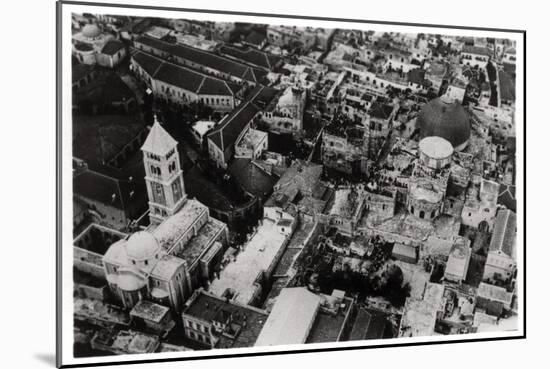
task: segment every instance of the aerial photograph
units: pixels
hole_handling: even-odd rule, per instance
[[[517,279],[522,270],[523,240],[517,237],[517,223],[524,215],[516,200],[516,78],[516,40],[431,33],[404,33],[364,29],[324,28],[295,25],[264,24],[84,13],[71,14],[72,137],[72,242],[72,247],[73,354],[74,358],[259,347],[280,345],[353,344],[437,336],[440,341],[459,334],[461,338],[519,330],[523,293]]]

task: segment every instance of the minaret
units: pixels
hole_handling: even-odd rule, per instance
[[[185,192],[183,178],[177,148],[177,141],[171,137],[159,123],[155,114],[155,121],[142,147],[145,172],[145,178],[149,201],[149,214],[151,223],[158,224],[168,217],[174,214],[182,207],[188,197]]]

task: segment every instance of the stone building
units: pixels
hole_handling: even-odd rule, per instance
[[[139,231],[112,244],[102,257],[104,271],[111,290],[127,309],[134,307],[138,302],[145,299],[171,308],[177,312],[181,311],[184,303],[194,290],[213,278],[215,270],[220,262],[227,244],[228,231],[226,225],[209,216],[208,208],[196,200],[188,199],[185,192],[176,142],[156,120],[142,148],[149,202],[151,225],[145,230]]]
[[[432,220],[438,216],[442,211],[450,173],[449,168],[453,151],[452,145],[446,140],[440,137],[433,136],[424,138],[419,144],[419,158],[416,162],[408,187],[407,208],[410,213],[421,219],[427,219]]]
[[[73,56],[81,63],[90,65],[97,64],[106,67],[115,68],[126,55],[126,48],[124,44],[109,33],[102,32],[98,25],[94,24],[88,24],[83,27],[81,31],[73,34],[72,39],[73,46],[72,51]]]

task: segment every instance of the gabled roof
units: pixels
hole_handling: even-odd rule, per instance
[[[229,114],[225,116],[212,132],[208,134],[208,138],[223,151],[227,148],[233,146],[237,139],[244,129],[256,116],[276,95],[277,90],[258,85],[252,92],[247,100]]]
[[[231,59],[209,52],[181,44],[173,44],[146,36],[141,36],[134,42],[140,43],[175,56],[193,63],[237,77],[251,82],[255,82],[265,76],[266,72],[249,66]]]
[[[221,53],[230,57],[238,59],[250,64],[263,68],[267,70],[271,70],[281,59],[277,56],[267,53],[251,47],[241,48],[229,45],[223,45],[219,49]]]
[[[137,50],[132,56],[133,60],[143,68],[152,78],[197,94],[206,95],[218,95],[233,96],[244,87],[234,82],[227,81],[201,73],[186,67],[165,61],[159,58]]]
[[[490,245],[490,251],[499,251],[511,257],[513,256],[513,252],[516,236],[516,214],[510,210],[506,209],[501,209],[497,214],[493,234]]]
[[[266,40],[266,36],[254,30],[252,30],[247,36],[245,39],[245,42],[254,45],[259,46]]]
[[[76,195],[125,211],[130,203],[135,200],[135,192],[136,186],[128,181],[120,180],[91,170],[87,170],[73,178],[73,190]]]
[[[152,127],[144,143],[140,149],[147,152],[154,153],[160,155],[164,155],[177,146],[177,141],[168,134],[165,129],[161,126],[159,122],[155,120],[155,122]]]
[[[103,47],[101,51],[102,54],[111,55],[111,56],[115,54],[120,50],[124,48],[124,44],[120,41],[116,40],[109,40]]]
[[[515,190],[515,186],[511,185],[507,185],[501,184],[499,191],[498,200],[498,204],[500,204],[505,206],[509,209],[513,211],[516,211],[516,203]]]

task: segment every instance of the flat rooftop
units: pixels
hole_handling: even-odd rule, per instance
[[[401,337],[407,337],[428,336],[433,334],[437,317],[437,312],[443,310],[442,304],[443,300],[444,286],[439,284],[432,283],[428,283],[424,292],[423,300],[408,298],[405,306],[405,310],[402,317],[399,335]]]
[[[285,239],[285,235],[280,233],[275,223],[268,219],[264,219],[262,224],[237,256],[235,261],[228,264],[220,273],[219,279],[214,279],[208,290],[215,295],[222,296],[227,289],[233,289],[236,293],[234,301],[244,304],[248,304],[253,296],[256,289],[254,285],[259,274],[268,269],[274,261],[275,257],[283,247]]]
[[[134,306],[130,313],[131,316],[138,317],[146,320],[153,321],[158,323],[169,313],[170,309],[167,307],[145,300],[141,300]]]
[[[94,319],[106,322],[127,325],[130,323],[130,318],[128,314],[118,307],[104,303],[98,300],[86,298],[81,298],[75,297],[73,301],[74,307],[74,313],[75,317],[79,317],[87,319]]]
[[[168,218],[154,229],[152,233],[161,245],[164,248],[168,251],[178,240],[192,225],[207,209],[203,204],[195,200],[187,200],[184,206],[175,214]]]
[[[191,268],[209,246],[211,244],[211,240],[225,227],[225,224],[213,218],[209,218],[209,220],[198,230],[196,235],[185,245],[182,252],[175,255],[185,260],[189,268]]]

